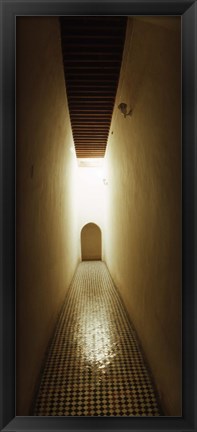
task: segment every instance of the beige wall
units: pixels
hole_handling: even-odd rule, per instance
[[[100,229],[96,224],[92,223],[87,223],[83,228],[81,232],[81,252],[82,260],[101,260],[101,248],[102,250],[101,241],[102,241],[101,236],[101,231]]]
[[[108,178],[107,195],[107,222],[104,235],[105,247],[104,257],[113,278],[121,293],[136,329],[159,390],[163,407],[167,415],[181,415],[181,114],[180,95],[181,91],[180,80],[180,20],[175,18],[174,24],[166,18],[155,25],[151,20],[136,18],[133,22],[129,19],[123,62],[108,144],[105,163]],[[132,116],[124,117],[116,107],[123,101],[133,110]]]
[[[28,415],[28,413],[45,351],[50,338],[67,289],[69,285],[76,267],[80,251],[80,245],[77,234],[77,212],[75,198],[75,182],[76,162],[75,155],[70,151],[73,144],[66,95],[63,70],[58,19],[54,17],[28,17],[26,18],[17,18],[17,143],[16,147],[17,189],[16,225],[17,233],[17,279],[16,290],[17,318],[16,322],[17,340],[17,415]]]

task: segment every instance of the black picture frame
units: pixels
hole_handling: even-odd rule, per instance
[[[197,58],[196,54],[197,40],[197,6],[196,1],[186,0],[164,0],[108,1],[90,1],[20,0],[0,0],[0,10],[2,35],[1,56],[1,113],[1,156],[0,177],[1,203],[0,224],[1,240],[0,244],[1,252],[0,268],[1,284],[1,296],[0,305],[1,329],[0,400],[0,430],[5,431],[36,431],[47,430],[58,431],[62,430],[69,431],[93,430],[102,431],[139,430],[193,431],[197,430],[197,422],[195,408],[195,402],[197,398],[196,349],[197,345],[196,341],[197,337],[195,316],[196,309],[196,286],[197,274],[195,261],[196,257],[196,225],[195,221],[196,211],[196,173],[195,168],[196,148],[196,74]],[[182,266],[183,306],[182,315],[183,321],[183,417],[134,418],[96,417],[15,417],[15,22],[16,16],[27,15],[91,15],[181,15],[182,19],[182,207],[183,259]]]

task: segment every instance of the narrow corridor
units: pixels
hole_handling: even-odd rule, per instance
[[[79,265],[67,294],[61,315],[55,331],[44,369],[40,386],[35,403],[33,415],[40,416],[157,416],[161,414],[153,384],[139,348],[135,335],[121,300],[105,264],[100,261],[83,261]]]
[[[182,190],[181,93],[181,16],[98,16],[94,15],[17,16],[16,29],[16,236],[16,416],[43,415],[95,416],[102,415],[161,415],[148,371],[144,364],[149,364],[164,416],[182,416]],[[88,243],[84,227],[93,232],[95,225],[100,228],[99,253],[95,252],[95,234]],[[146,361],[142,359],[129,319],[136,330]],[[82,262],[74,274],[81,260],[97,260],[104,259],[111,276],[102,262]],[[121,301],[111,279],[120,291]],[[64,312],[58,321],[64,303]],[[34,400],[40,384],[40,392]]]

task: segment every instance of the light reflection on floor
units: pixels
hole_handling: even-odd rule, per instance
[[[35,406],[33,415],[72,416],[157,416],[161,414],[154,389],[133,331],[122,303],[105,264],[101,262],[81,262],[76,273],[71,287],[66,298],[65,304],[47,360]]]

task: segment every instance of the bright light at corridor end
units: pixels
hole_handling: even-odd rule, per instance
[[[98,225],[102,229],[105,224],[105,216],[106,212],[105,209],[106,193],[107,191],[105,187],[106,175],[103,162],[104,160],[103,158],[97,159],[99,158],[91,159],[78,159],[78,166],[76,179],[78,211],[79,222],[79,226],[82,228],[86,223],[92,222]]]
[[[102,167],[104,162],[104,158],[79,158],[77,159],[78,161],[78,166],[81,167]]]
[[[106,173],[104,169],[104,158],[79,158],[81,159],[77,159],[78,163],[79,173],[80,171],[83,179],[85,178],[85,177],[92,180],[94,176],[95,177],[100,180],[102,180],[102,181],[105,186],[109,184],[106,177]]]

